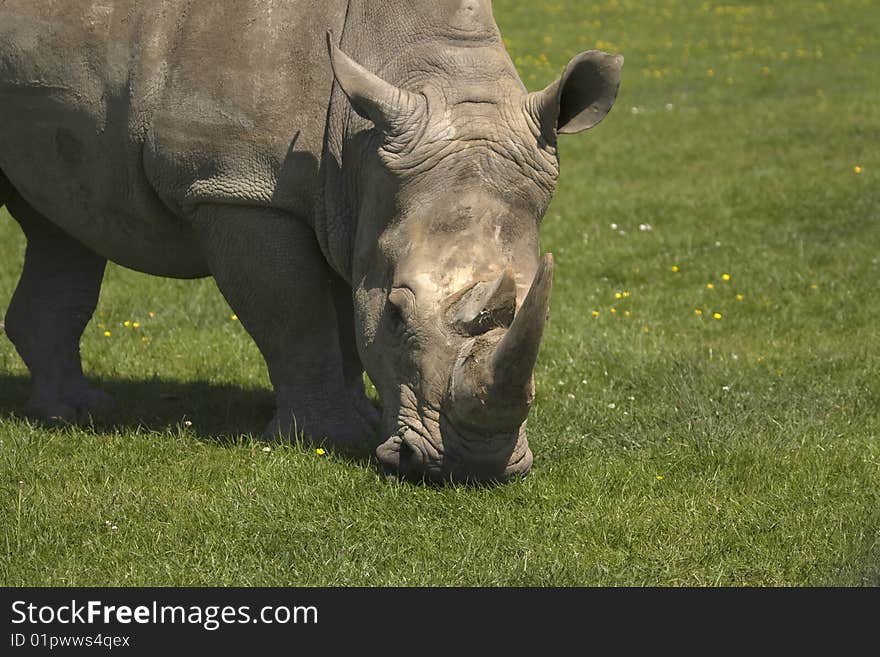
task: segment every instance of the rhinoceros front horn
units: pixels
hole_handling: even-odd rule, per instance
[[[475,341],[468,352],[461,356],[455,367],[450,388],[451,413],[454,420],[470,429],[486,432],[513,431],[524,422],[534,397],[533,373],[548,313],[553,272],[553,256],[547,253],[542,259],[527,296],[509,328],[501,340],[494,345]]]
[[[327,31],[327,44],[334,77],[358,114],[371,121],[382,131],[389,136],[398,137],[414,131],[420,117],[424,114],[426,103],[424,96],[407,91],[389,83],[371,72],[355,61],[334,44],[333,32]]]

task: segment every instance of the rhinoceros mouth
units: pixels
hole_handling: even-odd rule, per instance
[[[504,482],[526,475],[531,468],[533,459],[523,426],[513,433],[488,436],[477,435],[459,430],[444,414],[440,413],[438,421],[424,420],[415,423],[411,417],[399,423],[398,430],[376,449],[376,454],[381,466],[407,479],[425,480],[435,483],[451,482],[460,483]]]

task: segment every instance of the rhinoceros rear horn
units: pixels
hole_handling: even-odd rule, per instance
[[[426,101],[422,95],[407,91],[389,83],[369,71],[351,58],[335,44],[332,32],[328,31],[327,40],[331,64],[335,79],[359,115],[371,121],[385,134],[394,137],[399,137],[415,131],[419,117],[425,110]]]
[[[477,336],[499,327],[508,328],[513,321],[516,308],[516,284],[513,270],[508,268],[494,281],[479,283],[469,290],[462,300],[453,307],[452,325],[458,331],[471,336]]]

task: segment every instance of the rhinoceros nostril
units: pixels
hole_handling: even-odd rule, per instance
[[[401,474],[412,474],[422,470],[428,459],[425,452],[420,447],[417,434],[411,430],[407,429],[393,435],[376,449],[376,455],[380,463],[386,470],[395,471]]]
[[[399,463],[398,468],[400,472],[405,474],[412,473],[414,468],[417,464],[417,452],[411,445],[404,441],[400,446],[399,455]]]

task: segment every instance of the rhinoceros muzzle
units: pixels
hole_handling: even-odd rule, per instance
[[[502,482],[527,474],[531,467],[533,458],[523,427],[513,435],[494,436],[489,438],[482,436],[468,436],[451,427],[445,419],[440,420],[444,427],[442,452],[422,432],[409,428],[403,428],[378,447],[376,455],[383,467],[405,478],[439,483],[446,482],[466,483],[479,482]]]
[[[532,466],[532,454],[526,437],[525,422],[535,394],[533,372],[548,313],[553,270],[553,257],[548,253],[542,260],[524,302],[507,329],[497,328],[470,339],[463,345],[452,371],[447,394],[439,412],[419,412],[417,421],[410,412],[399,419],[399,430],[377,449],[377,457],[383,465],[405,476],[440,481],[503,481],[526,474]]]

